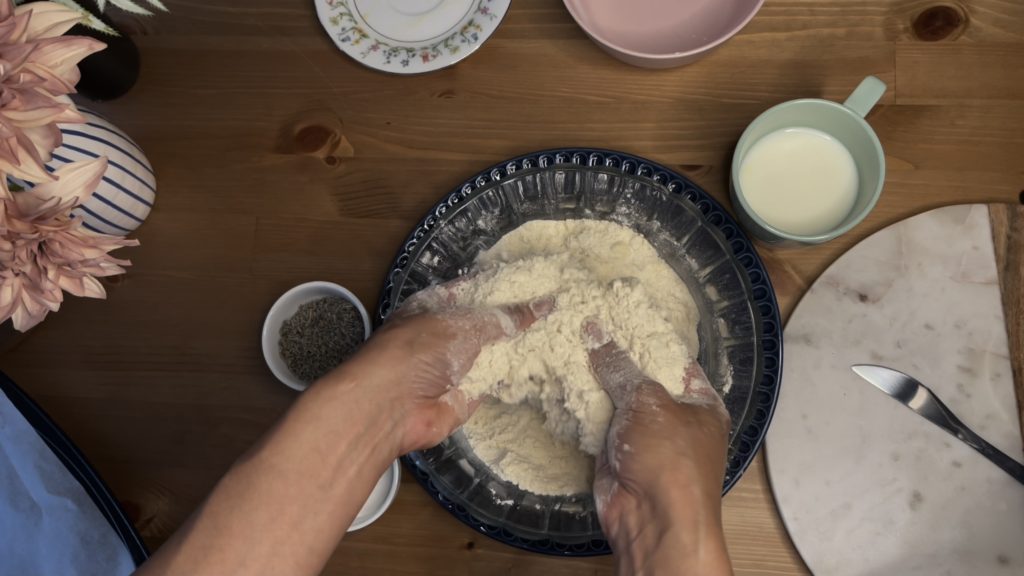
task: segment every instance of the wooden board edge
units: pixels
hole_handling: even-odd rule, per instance
[[[1024,206],[1008,204],[990,204],[989,209],[991,227],[1007,332],[1008,340],[1022,439],[1024,439]]]

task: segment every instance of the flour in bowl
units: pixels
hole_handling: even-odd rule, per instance
[[[601,452],[614,406],[591,372],[581,333],[583,321],[594,317],[627,352],[646,375],[663,384],[674,397],[682,394],[684,369],[696,354],[698,310],[685,284],[641,235],[620,224],[594,220],[530,221],[504,236],[496,245],[478,257],[475,275],[457,288],[460,304],[471,306],[499,306],[554,296],[555,310],[522,333],[484,348],[459,386],[469,398],[492,397],[465,425],[464,431],[477,456],[502,477],[524,489],[541,494],[565,494],[589,490],[593,464],[589,456]]]

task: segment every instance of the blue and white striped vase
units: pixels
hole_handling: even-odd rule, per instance
[[[47,170],[51,172],[68,163],[105,156],[108,160],[107,170],[92,196],[72,212],[73,216],[83,218],[85,228],[97,232],[114,235],[127,235],[143,223],[152,209],[156,194],[155,177],[152,167],[140,147],[118,128],[92,111],[78,107],[87,120],[84,124],[58,124],[63,140],[62,145],[53,151],[51,161],[46,164]],[[27,183],[11,178],[13,182],[23,187],[30,187]]]
[[[125,235],[133,231],[145,221],[153,206],[156,194],[155,176],[151,165],[140,147],[122,131],[106,120],[90,110],[78,108],[88,121],[84,124],[59,125],[63,138],[63,144],[55,150],[48,166],[55,169],[66,163],[104,156],[108,158],[108,166],[103,178],[91,198],[75,210],[73,214],[84,219],[84,227],[95,231],[115,235]]]

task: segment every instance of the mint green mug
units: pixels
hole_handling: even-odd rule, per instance
[[[867,76],[842,104],[822,99],[798,99],[778,104],[759,115],[743,132],[733,155],[730,193],[732,204],[743,227],[756,238],[766,243],[796,246],[820,244],[840,236],[860,223],[874,207],[881,193],[885,177],[885,162],[883,149],[876,134],[864,118],[885,92],[886,84],[874,76]],[[741,185],[740,171],[752,147],[767,135],[786,130],[809,128],[823,133],[844,147],[855,164],[856,188],[849,212],[836,224],[816,233],[796,233],[784,230],[770,223],[753,209]],[[776,210],[800,209],[798,207],[774,206]],[[849,186],[853,188],[852,177]]]

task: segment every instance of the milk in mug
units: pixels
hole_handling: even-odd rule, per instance
[[[750,209],[769,225],[788,234],[806,236],[825,234],[835,229],[847,218],[856,202],[859,184],[856,163],[845,146],[827,133],[808,127],[792,127],[774,131],[760,138],[748,151],[742,161],[739,172],[740,190]]]

